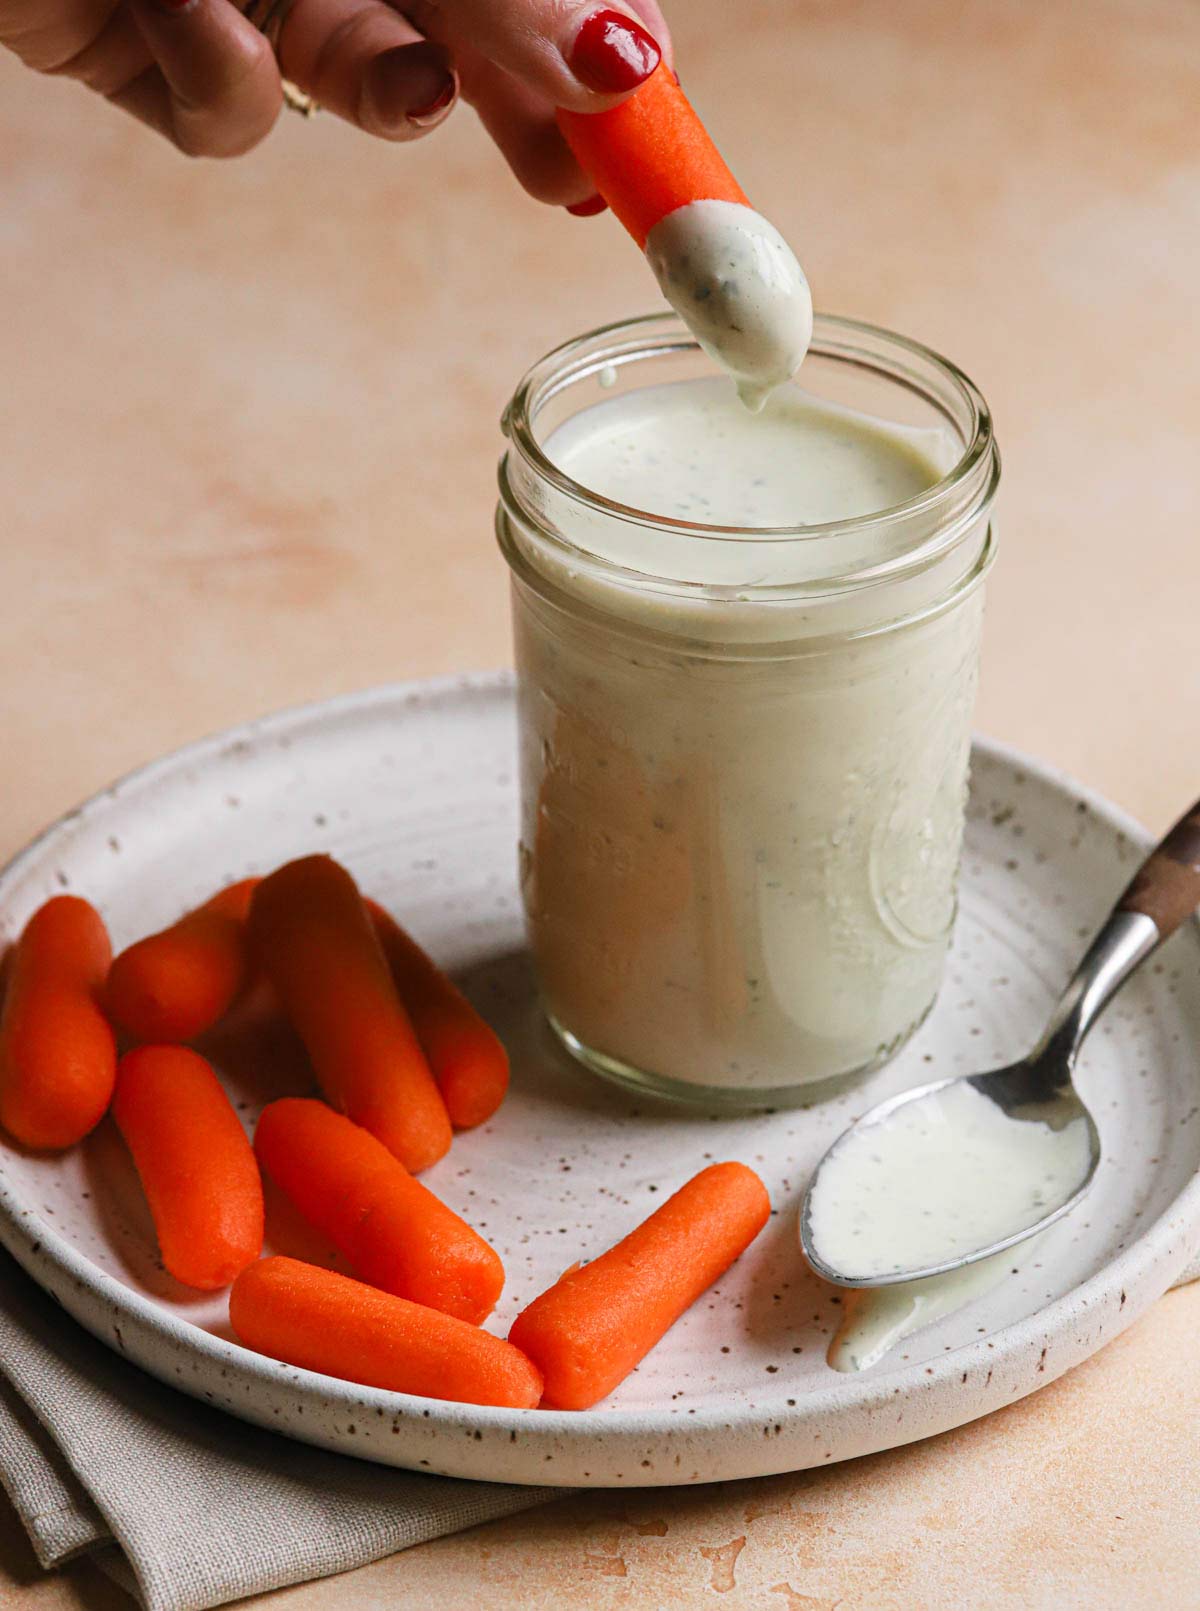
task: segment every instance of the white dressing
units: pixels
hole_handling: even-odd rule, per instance
[[[568,418],[546,441],[547,454],[572,480],[625,506],[729,529],[719,540],[569,506],[562,516],[578,549],[624,567],[620,580],[551,553],[540,559],[572,608],[544,610],[525,592],[515,616],[517,657],[524,685],[522,884],[543,996],[556,1023],[582,1046],[623,1067],[682,1085],[752,1092],[794,1087],[875,1064],[921,1020],[937,989],[953,914],[979,632],[980,594],[901,631],[857,634],[874,600],[855,592],[790,596],[750,609],[741,601],[748,587],[830,576],[831,567],[886,563],[898,535],[885,521],[856,535],[768,541],[760,529],[868,515],[914,499],[934,485],[955,446],[938,432],[890,424],[784,385],[754,417],[725,380],[712,377],[618,392]],[[660,575],[687,585],[640,587]],[[923,577],[910,603],[931,595]],[[610,630],[618,614],[635,635]]]
[[[843,1318],[827,1352],[827,1364],[842,1372],[866,1371],[882,1361],[901,1341],[995,1288],[1012,1270],[1012,1253],[1005,1251],[951,1273],[883,1288],[845,1292]]]
[[[1089,1131],[1082,1115],[1058,1129],[1038,1120],[1014,1118],[962,1079],[920,1101],[904,1105],[878,1123],[851,1131],[821,1167],[809,1202],[809,1243],[824,1265],[849,1280],[868,1282],[906,1271],[936,1267],[1013,1236],[1069,1201],[1090,1172]]]
[[[645,254],[667,301],[680,315],[703,349],[734,378],[742,402],[754,413],[761,409],[769,394],[794,375],[808,350],[813,328],[813,308],[808,282],[791,248],[771,223],[747,205],[721,200],[699,200],[675,209],[650,229]]]

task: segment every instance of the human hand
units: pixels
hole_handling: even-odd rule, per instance
[[[472,104],[522,184],[537,198],[587,213],[600,205],[559,134],[553,116],[555,106],[598,112],[641,84],[670,46],[658,0],[411,0],[398,10],[381,0],[284,0],[286,11],[274,32],[275,46],[228,0],[0,0],[0,40],[29,66],[44,73],[73,77],[158,130],[189,155],[233,156],[254,147],[273,126],[282,102],[281,74],[333,112],[373,135],[400,142],[419,138],[446,120],[460,96]]]

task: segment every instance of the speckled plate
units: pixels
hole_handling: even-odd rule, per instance
[[[191,1295],[164,1275],[122,1146],[107,1123],[82,1147],[59,1159],[0,1150],[0,1238],[34,1277],[98,1337],[168,1383],[266,1427],[373,1460],[466,1477],[571,1485],[675,1484],[763,1474],[856,1456],[947,1429],[1021,1397],[1069,1369],[1129,1324],[1178,1277],[1200,1240],[1200,937],[1190,924],[1127,989],[1089,1045],[1081,1078],[1103,1133],[1105,1163],[1083,1210],[1050,1232],[993,1293],[911,1338],[874,1372],[841,1376],[824,1363],[841,1299],[807,1272],[796,1250],[796,1205],[809,1171],[836,1133],[871,1102],[929,1077],[1002,1063],[1028,1048],[1081,948],[1147,841],[1135,823],[1053,773],[987,743],[976,748],[960,917],[946,988],[925,1029],[891,1066],[850,1093],[812,1109],[733,1118],[656,1107],[595,1080],[559,1053],[538,1016],[525,957],[515,879],[514,699],[509,679],[493,677],[385,689],[273,717],[193,746],[130,777],[55,824],[0,876],[0,934],[11,937],[43,898],[68,888],[100,905],[118,945],[168,920],[222,883],[317,848],[334,851],[456,971],[513,1051],[514,1089],[498,1117],[481,1131],[464,1135],[425,1180],[483,1231],[505,1259],[509,1284],[491,1326],[502,1333],[517,1310],[572,1262],[606,1247],[709,1158],[740,1157],[762,1171],[776,1214],[756,1245],[605,1404],[585,1414],[478,1409],[359,1388],[251,1355],[232,1340],[223,1299]],[[248,1125],[264,1100],[305,1083],[304,1067],[282,1046],[256,1048],[230,1037],[212,1051]]]

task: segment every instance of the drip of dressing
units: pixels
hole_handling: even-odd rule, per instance
[[[962,1307],[996,1287],[1012,1270],[1012,1253],[1008,1250],[946,1274],[878,1289],[851,1290],[845,1293],[843,1319],[827,1351],[827,1363],[834,1369],[845,1373],[871,1369],[905,1338]]]
[[[1056,1129],[1041,1120],[1011,1117],[968,1082],[959,1080],[917,1102],[902,1106],[870,1127],[850,1131],[821,1168],[809,1204],[809,1242],[826,1267],[853,1281],[870,1282],[899,1272],[941,1265],[1017,1234],[1067,1202],[1087,1178],[1091,1162],[1087,1122],[1081,1115]]]
[[[812,300],[807,280],[791,248],[775,228],[757,212],[742,203],[708,199],[688,203],[665,216],[649,232],[644,251],[664,295],[705,351],[733,377],[743,404],[758,413],[771,393],[795,374],[808,350],[813,328]]]

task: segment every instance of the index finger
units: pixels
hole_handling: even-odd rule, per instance
[[[187,155],[221,157],[241,154],[262,139],[274,123],[282,104],[282,89],[275,57],[266,39],[226,0],[131,0],[130,11],[156,63],[108,98],[167,135]]]
[[[422,33],[453,50],[472,50],[500,67],[554,106],[584,112],[597,111],[614,104],[645,81],[655,69],[668,46],[646,24],[649,16],[663,33],[661,13],[656,4],[598,3],[594,0],[508,0],[501,6],[494,0],[405,0],[401,8]]]

